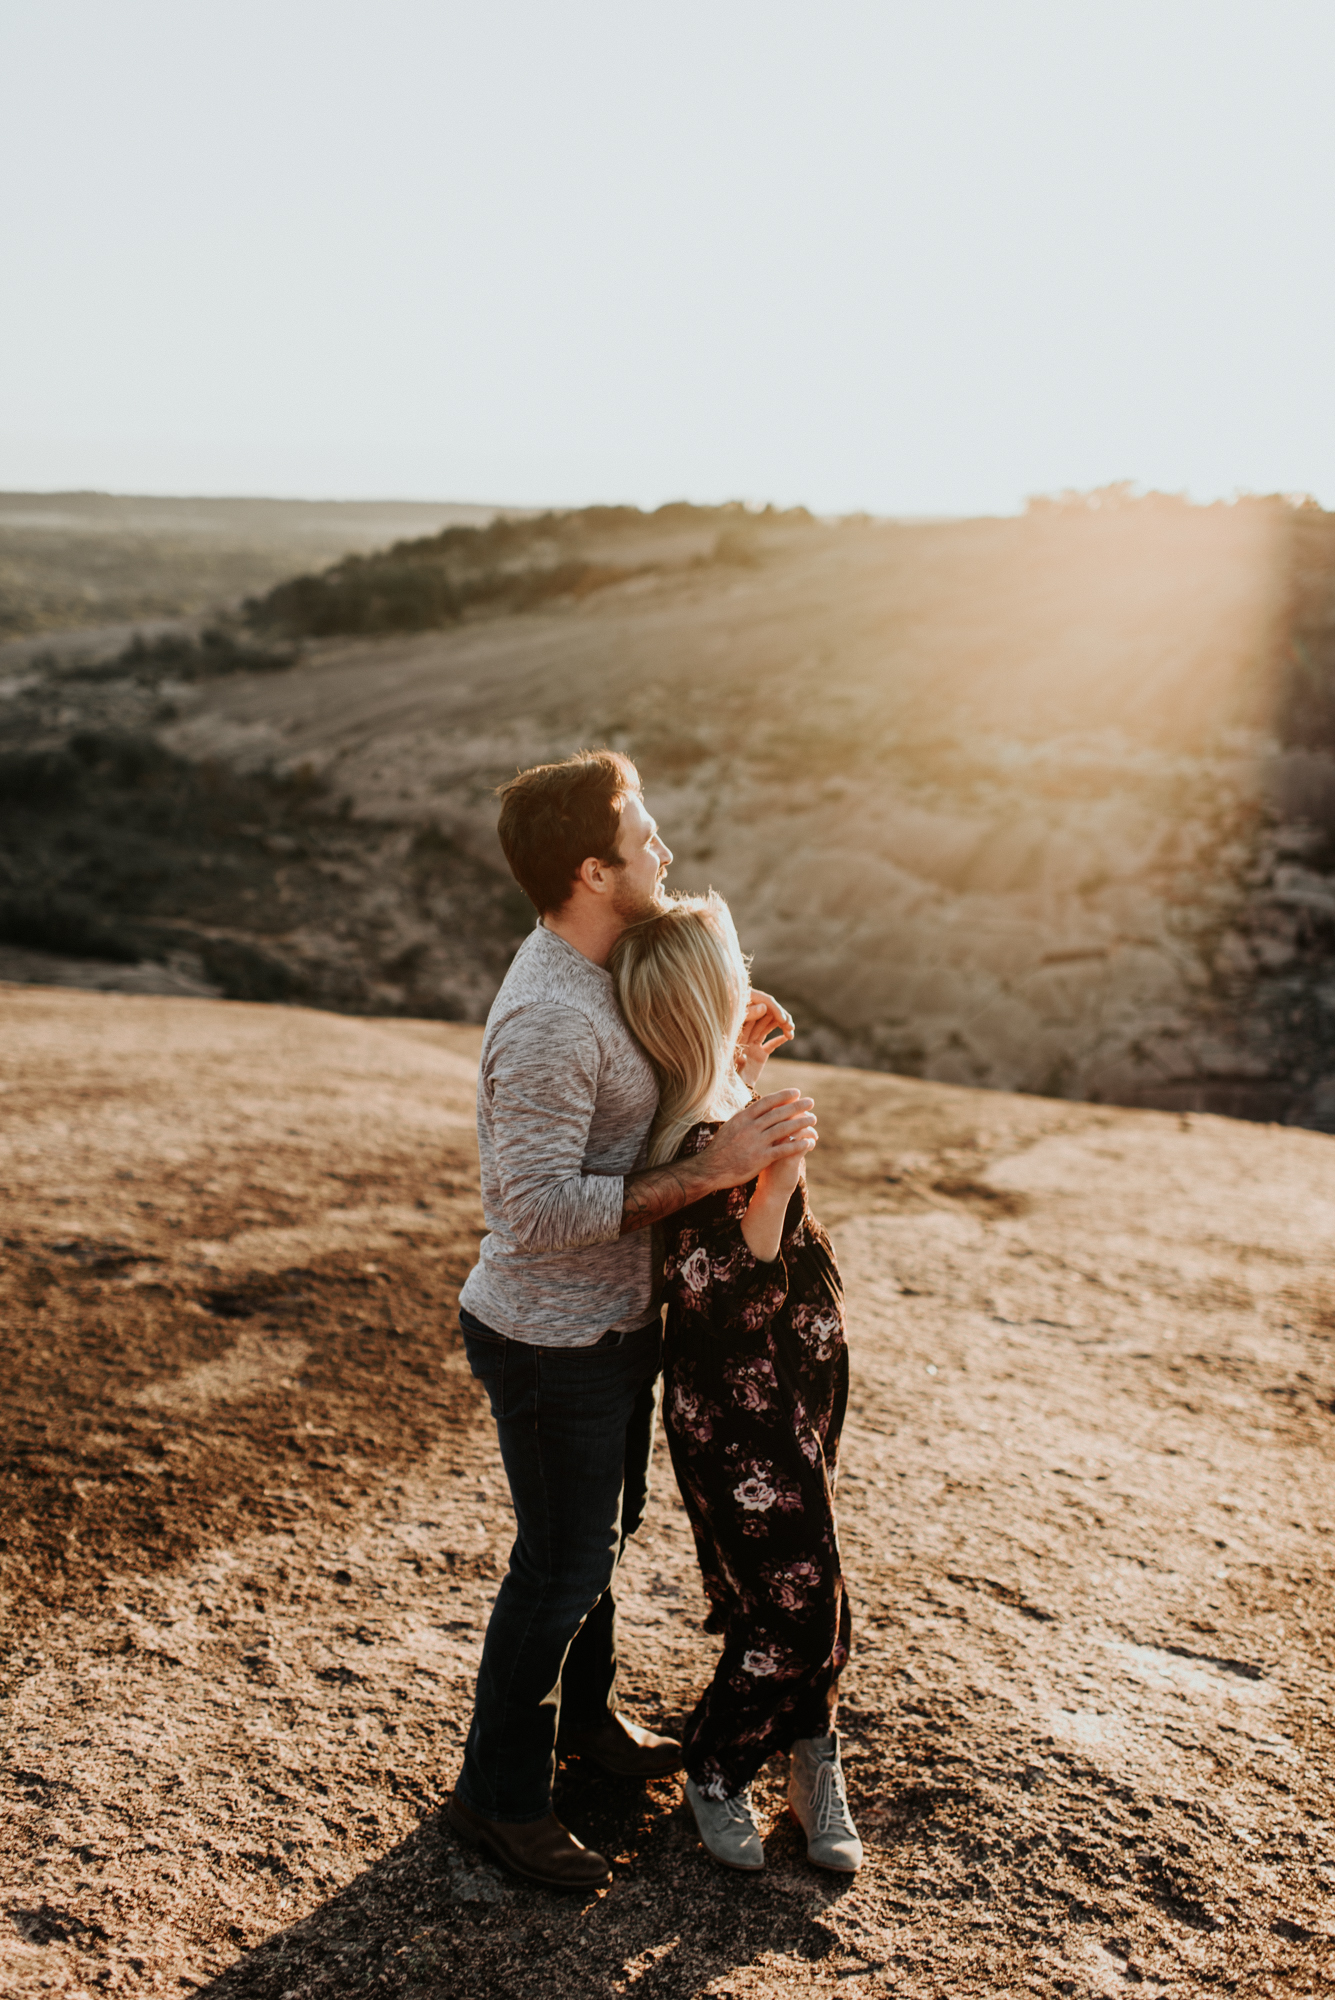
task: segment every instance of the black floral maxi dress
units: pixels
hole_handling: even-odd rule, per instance
[[[686,1772],[708,1797],[731,1797],[747,1785],[770,1755],[830,1729],[838,1677],[848,1657],[851,1631],[833,1510],[838,1446],[847,1401],[848,1367],[841,1281],[828,1238],[808,1207],[804,1180],[789,1201],[778,1258],[762,1264],[750,1253],[740,1228],[756,1184],[713,1193],[667,1220],[663,1285],[667,1301],[664,1416],[674,1468],[693,1530],[710,1612],[705,1629],[725,1635],[722,1656],[684,1731]],[[686,1134],[679,1157],[702,1151],[719,1127],[702,1123]]]

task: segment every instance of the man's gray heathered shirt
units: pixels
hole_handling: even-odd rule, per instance
[[[593,1344],[608,1330],[637,1328],[649,1320],[653,1294],[650,1231],[620,1235],[625,1174],[640,1164],[659,1098],[653,1069],[623,1021],[610,974],[540,924],[518,951],[488,1016],[479,1071],[478,1126],[484,1215],[488,1231],[460,1297],[468,1311],[498,1334],[537,1345],[571,1347]]]

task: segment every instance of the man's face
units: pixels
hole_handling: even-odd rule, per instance
[[[673,856],[658,834],[657,826],[638,795],[629,795],[624,799],[621,813],[617,852],[624,865],[618,872],[613,903],[616,914],[627,925],[653,913],[661,904],[662,884]]]

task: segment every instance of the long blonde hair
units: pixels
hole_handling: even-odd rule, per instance
[[[726,902],[712,890],[707,896],[674,897],[655,914],[630,926],[619,938],[608,961],[626,1021],[652,1063],[659,1080],[661,1103],[649,1138],[648,1163],[654,1166],[674,1158],[684,1135],[698,1121],[727,1117],[747,1102],[750,1094],[736,1071],[735,1054],[749,990],[748,970]]]

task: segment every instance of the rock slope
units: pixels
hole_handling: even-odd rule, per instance
[[[5,1665],[0,1993],[210,1992],[222,2000],[315,2000],[315,1996],[747,1996],[1267,1994],[1327,1992],[1334,1925],[1332,1692],[1335,1145],[1321,1134],[1016,1096],[831,1068],[799,1069],[823,1114],[812,1185],[848,1275],[855,1381],[840,1504],[856,1631],[841,1724],[869,1866],[850,1884],[811,1874],[782,1811],[782,1771],[761,1781],[769,1864],[756,1881],[714,1871],[677,1813],[675,1784],[625,1791],[564,1766],[559,1809],[615,1859],[615,1885],[583,1904],[517,1886],[453,1842],[436,1810],[457,1764],[483,1622],[509,1547],[505,1490],[483,1404],[460,1355],[451,1309],[479,1230],[472,1117],[473,1028],[256,1006],[12,987],[0,989],[0,1164],[7,1411],[0,1539]],[[625,1701],[652,1723],[679,1723],[712,1660],[689,1542],[664,1459],[626,1580]]]

